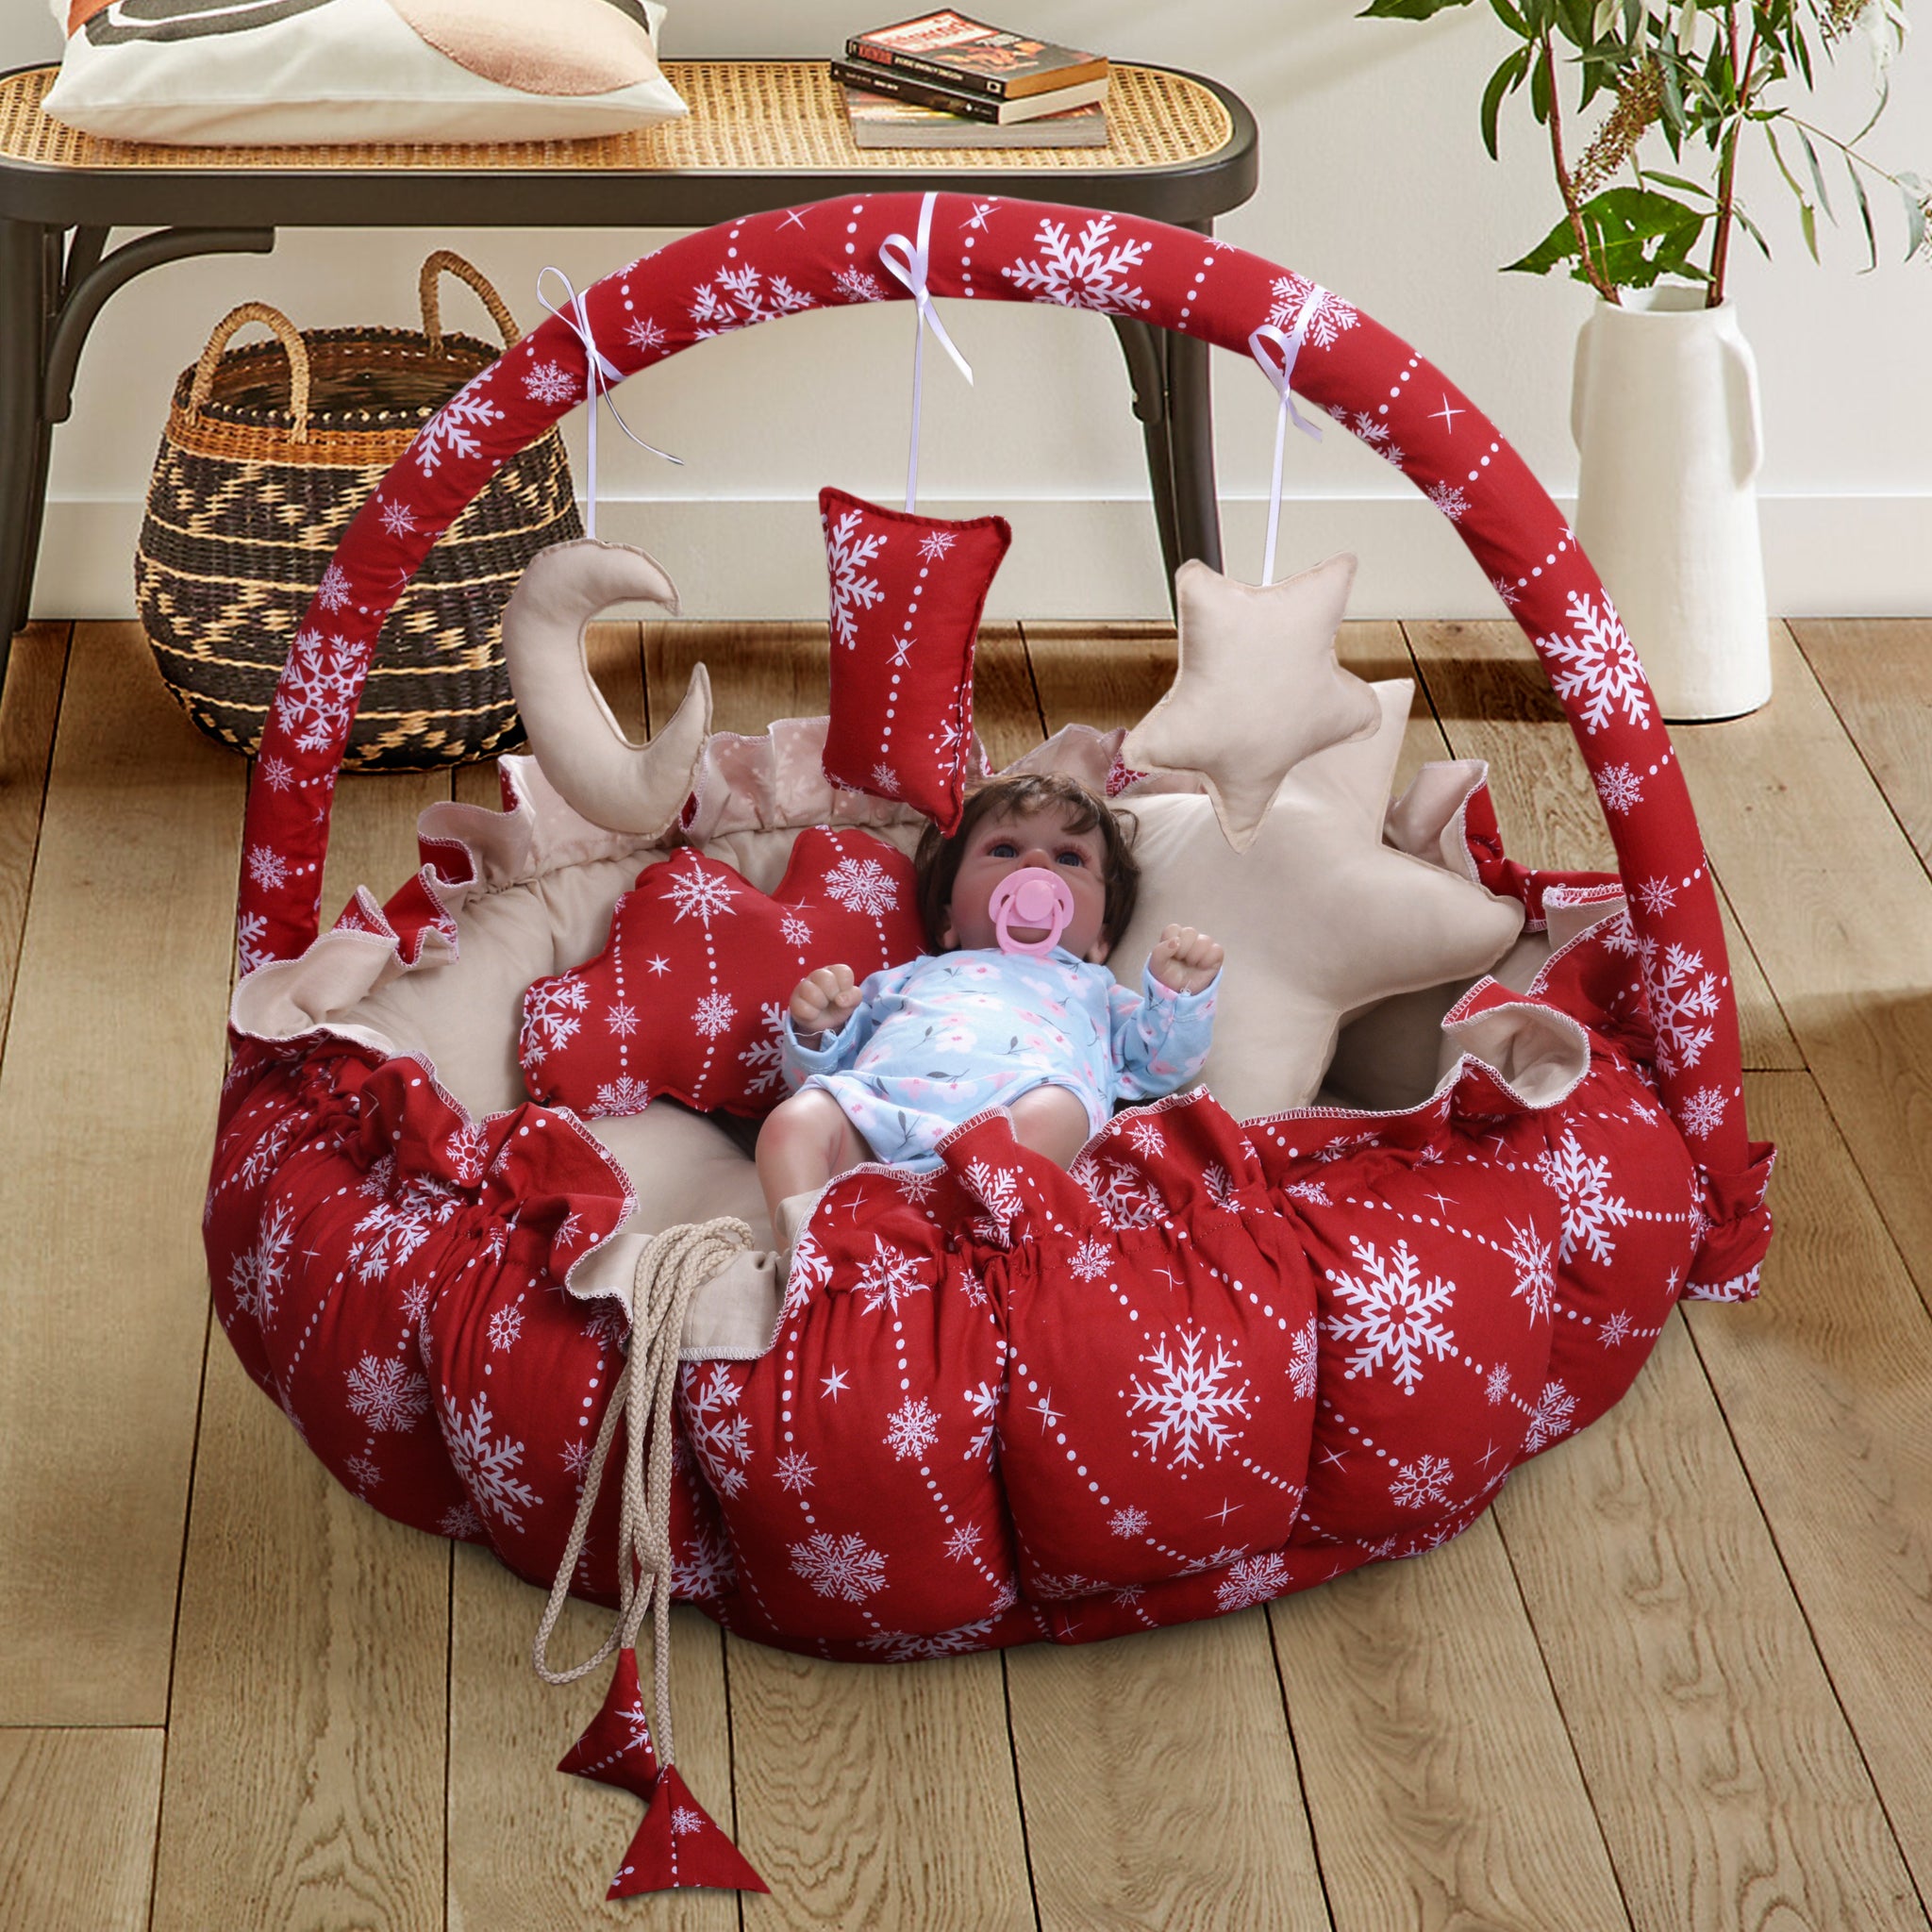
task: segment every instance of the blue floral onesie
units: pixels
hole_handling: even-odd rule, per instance
[[[1041,1084],[1062,1085],[1084,1102],[1092,1132],[1106,1124],[1116,1099],[1151,1099],[1177,1091],[1198,1073],[1208,1051],[1219,977],[1195,994],[1175,994],[1143,970],[1141,994],[1118,985],[1108,970],[1058,947],[1041,958],[980,948],[932,955],[871,975],[860,985],[860,1004],[840,1030],[815,1050],[801,1047],[788,1013],[784,1024],[784,1073],[791,1088],[817,1087],[829,1092],[881,1161],[924,1167],[940,1165],[934,1147],[948,1132],[987,1108],[1007,1105]]]

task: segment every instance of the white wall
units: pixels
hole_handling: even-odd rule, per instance
[[[1567,395],[1574,333],[1591,299],[1578,284],[1496,273],[1542,234],[1556,212],[1546,157],[1524,109],[1506,125],[1502,167],[1483,156],[1474,108],[1502,31],[1480,5],[1424,26],[1354,19],[1348,0],[1026,0],[1014,22],[1072,42],[1215,74],[1248,100],[1261,125],[1262,187],[1221,231],[1335,288],[1437,361],[1491,412],[1559,500],[1574,491]],[[1903,265],[1895,197],[1874,198],[1887,260],[1869,275],[1852,234],[1826,229],[1823,270],[1806,257],[1789,200],[1763,164],[1745,182],[1778,259],[1740,243],[1734,291],[1762,373],[1769,450],[1761,480],[1773,608],[1787,613],[1932,610],[1932,265]],[[860,372],[909,371],[908,312],[894,308],[803,317],[711,342],[626,387],[622,404],[639,432],[687,458],[675,471],[604,435],[601,532],[645,542],[680,581],[691,615],[806,615],[823,610],[823,566],[812,500],[827,480],[889,499],[904,471],[905,402],[896,379],[862,407],[852,385]],[[639,233],[476,231],[461,234],[287,232],[274,257],[219,258],[166,268],[120,295],[99,323],[83,360],[74,419],[58,432],[36,608],[64,614],[125,614],[140,506],[174,377],[233,302],[260,296],[309,325],[401,319],[427,248],[451,242],[482,263],[528,319],[538,268],[554,260],[582,285],[654,242]],[[929,366],[921,502],[937,513],[999,507],[1013,519],[1017,542],[995,590],[995,615],[1153,615],[1164,609],[1140,443],[1111,332],[1091,317],[1008,305],[966,311],[957,331],[978,378],[969,392],[941,358]],[[1319,445],[1291,437],[1284,564],[1352,546],[1363,555],[1357,614],[1499,615],[1493,595],[1445,524],[1390,469],[1334,431]],[[819,55],[893,8],[838,0],[697,0],[671,15],[666,53]],[[1257,373],[1223,356],[1216,364],[1218,430],[1230,569],[1257,572],[1272,438],[1272,393]],[[1869,145],[1881,159],[1932,175],[1932,54],[1919,46],[1898,62],[1891,108]],[[56,56],[58,42],[41,0],[0,0],[0,67]],[[1848,130],[1859,120],[1857,58],[1820,119]]]

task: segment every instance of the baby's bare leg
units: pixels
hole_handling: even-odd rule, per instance
[[[762,1124],[757,1143],[756,1163],[774,1227],[777,1234],[779,1203],[791,1196],[819,1190],[839,1174],[872,1158],[872,1150],[829,1093],[822,1089],[807,1088],[781,1103]]]
[[[1010,1107],[1014,1137],[1023,1145],[1043,1155],[1064,1168],[1070,1165],[1092,1132],[1086,1107],[1069,1089],[1049,1084],[1037,1087],[1021,1095]]]

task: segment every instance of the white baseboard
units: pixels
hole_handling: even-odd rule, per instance
[[[626,500],[600,503],[600,535],[642,545],[662,562],[679,587],[685,614],[692,618],[812,619],[824,614],[824,557],[813,501]],[[1781,615],[1932,615],[1932,495],[1774,495],[1761,501],[1771,609]],[[993,619],[1138,619],[1167,615],[1152,514],[1144,500],[1012,500],[997,507],[1014,525],[1014,543],[993,589],[987,614]],[[1500,603],[1447,523],[1420,498],[1292,499],[1283,505],[1278,575],[1347,548],[1362,558],[1350,614],[1364,618],[1502,616]],[[50,502],[32,606],[36,615],[114,618],[132,614],[132,561],[142,512],[135,501]],[[1259,575],[1266,501],[1238,498],[1223,502],[1227,568],[1237,577]],[[975,516],[996,506],[932,499],[920,507],[935,516]]]

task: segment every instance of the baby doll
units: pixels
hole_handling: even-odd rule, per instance
[[[1070,777],[1023,774],[989,781],[969,794],[958,830],[948,838],[929,826],[915,858],[920,908],[933,952],[857,983],[848,965],[819,966],[796,986],[784,1026],[784,1074],[794,1091],[763,1123],[756,1158],[779,1246],[788,1252],[825,1184],[867,1159],[928,1169],[941,1164],[936,1145],[952,1129],[989,1108],[1005,1107],[1017,1141],[1066,1166],[1109,1117],[1116,1098],[1149,1099],[1178,1090],[1198,1072],[1208,1054],[1223,947],[1191,927],[1167,925],[1147,962],[1140,994],[1119,985],[1103,964],[1132,913],[1140,875],[1122,823],[1105,801]]]

